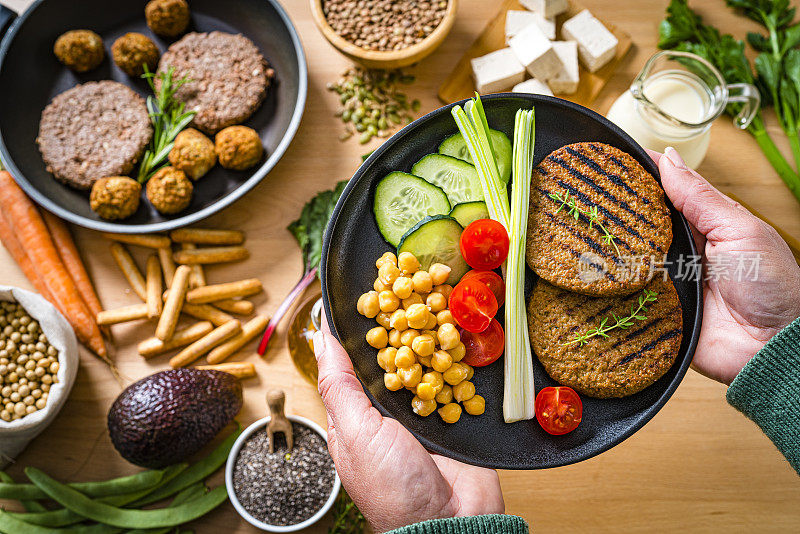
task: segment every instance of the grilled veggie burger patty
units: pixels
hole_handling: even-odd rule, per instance
[[[551,153],[533,170],[526,256],[528,265],[541,277],[559,287],[592,296],[628,295],[644,287],[650,278],[651,260],[662,260],[672,241],[671,219],[661,186],[633,157],[607,144],[592,142],[568,145]]]
[[[577,335],[584,334],[599,326],[603,318],[608,318],[608,324],[614,324],[614,316],[626,318],[637,306],[641,291],[625,297],[595,298],[560,289],[541,279],[537,280],[528,305],[529,332],[534,352],[550,376],[558,382],[591,397],[606,398],[623,397],[637,393],[655,382],[668,371],[676,359],[682,340],[682,313],[677,293],[671,281],[658,275],[645,288],[657,293],[656,301],[648,304],[644,321],[637,320],[627,329],[619,328],[607,331],[609,337],[597,336],[589,338],[585,344],[571,342]]]

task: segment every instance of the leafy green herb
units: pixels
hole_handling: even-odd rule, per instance
[[[611,318],[607,317],[603,318],[598,326],[593,328],[582,334],[577,334],[571,341],[561,344],[565,346],[576,344],[583,345],[588,343],[589,339],[599,336],[605,338],[609,338],[608,332],[615,329],[627,329],[634,325],[636,321],[643,321],[648,318],[643,314],[647,313],[647,305],[656,301],[658,293],[651,290],[645,289],[638,299],[638,306],[632,305],[630,315],[623,317],[619,317],[615,314],[612,314]],[[612,318],[614,323],[609,323]]]
[[[305,268],[307,272],[319,265],[321,259],[322,241],[323,235],[334,208],[348,181],[344,180],[338,183],[334,189],[320,192],[305,205],[299,218],[290,224],[287,229],[294,235],[303,253]]]
[[[177,81],[173,80],[174,69],[170,67],[167,71],[157,74],[150,72],[145,64],[143,77],[149,84],[155,96],[148,96],[146,102],[148,111],[154,130],[153,137],[144,155],[140,165],[137,179],[141,183],[145,182],[162,167],[169,153],[173,147],[175,138],[191,121],[196,113],[195,111],[184,112],[184,103],[175,99],[174,95],[179,88],[190,81],[187,76]],[[161,86],[158,91],[154,82],[157,77],[161,82]]]
[[[328,534],[361,534],[367,532],[368,527],[368,523],[344,489],[342,489],[332,508],[333,525],[328,529]]]
[[[559,193],[550,193],[549,197],[560,204],[555,213],[558,214],[563,208],[567,208],[567,214],[578,221],[582,215],[588,219],[590,229],[595,225],[604,233],[603,237],[601,238],[604,243],[613,245],[617,255],[620,256],[620,251],[616,243],[616,238],[600,220],[597,206],[595,205],[588,209],[584,209],[579,206],[577,199],[572,196],[568,192],[563,196]]]

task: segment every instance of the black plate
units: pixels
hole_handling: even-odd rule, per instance
[[[130,86],[144,96],[151,94],[145,82],[125,75],[109,58],[111,43],[125,32],[140,32],[152,38],[163,52],[173,42],[154,35],[145,24],[143,0],[39,0],[13,23],[0,46],[0,156],[26,193],[45,208],[66,219],[86,227],[113,232],[148,232],[169,230],[203,219],[229,205],[259,183],[281,158],[298,128],[305,104],[307,85],[306,63],[300,40],[287,14],[276,0],[191,0],[192,21],[188,31],[206,32],[215,30],[243,34],[252,40],[276,71],[276,83],[269,88],[266,100],[255,114],[244,124],[258,131],[266,151],[265,159],[257,169],[243,172],[230,171],[218,166],[196,183],[192,203],[186,210],[175,216],[162,216],[146,202],[142,202],[136,214],[122,222],[109,222],[101,219],[89,208],[88,193],[72,189],[56,181],[46,170],[35,141],[42,110],[54,96],[80,83],[93,80],[112,79]],[[57,37],[68,29],[94,29],[104,40],[107,56],[100,68],[84,74],[76,74],[62,66],[53,55],[52,48]]]
[[[351,180],[338,203],[325,233],[322,257],[322,282],[324,305],[333,333],[343,344],[368,395],[378,410],[402,423],[430,450],[470,464],[501,469],[532,469],[556,467],[584,460],[615,446],[639,429],[658,412],[679,385],[691,362],[700,330],[702,289],[699,281],[675,281],[683,312],[683,338],[676,364],[659,381],[638,394],[621,399],[601,400],[583,396],[583,420],[578,429],[564,436],[554,437],[544,432],[535,420],[508,424],[504,423],[502,413],[503,370],[501,361],[477,370],[473,379],[478,393],[486,397],[486,413],[478,417],[464,415],[456,425],[444,424],[436,414],[423,418],[413,414],[410,405],[412,397],[409,391],[390,392],[383,386],[383,372],[376,362],[376,351],[365,343],[364,334],[375,322],[356,313],[356,301],[363,292],[371,290],[376,275],[375,260],[390,247],[379,234],[372,212],[373,194],[377,182],[390,171],[410,171],[412,164],[426,154],[436,151],[440,142],[457,131],[448,105],[418,119],[393,136],[364,163]],[[633,155],[649,172],[658,178],[658,170],[644,150],[622,131],[603,117],[585,108],[561,99],[527,94],[499,94],[482,97],[490,125],[512,138],[515,112],[521,108],[536,107],[535,160],[537,164],[550,152],[567,144],[584,141],[599,141],[615,146]],[[696,253],[688,223],[670,204],[674,237],[667,259],[673,262],[679,254],[692,255]],[[556,385],[534,356],[535,390]],[[527,271],[528,286],[534,274]]]

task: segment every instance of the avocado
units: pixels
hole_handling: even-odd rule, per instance
[[[192,369],[187,368],[163,371],[144,378],[127,387],[114,402],[108,413],[108,429],[113,445],[123,458],[138,466],[157,469],[183,461],[201,449],[219,433],[239,412],[243,403],[242,388],[233,375],[221,371]]]

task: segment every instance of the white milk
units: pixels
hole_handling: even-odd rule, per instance
[[[710,127],[692,128],[673,124],[644,111],[642,103],[638,102],[629,90],[616,99],[606,117],[619,126],[643,147],[662,152],[669,146],[675,148],[690,167],[697,168],[704,158],[710,142]],[[711,101],[704,84],[687,71],[661,71],[647,80],[643,88],[644,95],[666,113],[684,122],[695,123],[703,122],[707,117]]]

